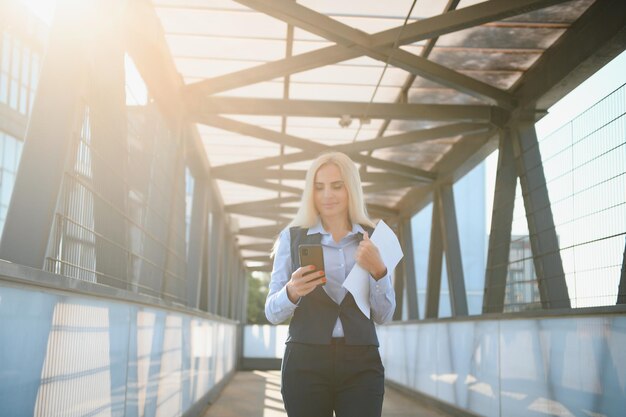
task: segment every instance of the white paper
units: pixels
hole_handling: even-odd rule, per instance
[[[370,239],[378,249],[384,264],[389,272],[393,271],[398,263],[403,258],[403,253],[399,242],[395,234],[384,221],[380,220],[377,225]],[[348,275],[343,285],[353,296],[357,305],[366,317],[370,318],[370,291],[369,273],[356,263]]]

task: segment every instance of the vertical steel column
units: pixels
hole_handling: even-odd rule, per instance
[[[221,261],[221,252],[223,248],[221,218],[218,211],[213,209],[211,232],[211,237],[209,265],[209,300],[208,311],[218,315],[220,279],[221,270],[220,265]]]
[[[200,289],[200,293],[199,308],[204,311],[209,311],[210,295],[210,281],[211,277],[210,268],[212,244],[212,223],[213,197],[210,189],[207,189],[205,193],[206,199],[206,208],[204,213],[205,219],[205,226],[203,229],[203,239],[204,243],[202,253],[202,270]]]
[[[182,142],[177,148],[172,160],[174,167],[171,171],[172,178],[170,186],[168,190],[169,194],[169,207],[167,218],[167,237],[165,241],[167,249],[165,255],[164,264],[163,279],[161,289],[161,297],[164,299],[173,299],[180,302],[187,298],[184,292],[187,288],[183,288],[183,294],[180,293],[179,283],[175,282],[168,274],[173,274],[178,271],[177,266],[178,256],[185,254],[184,238],[181,240],[180,236],[185,236],[185,222],[184,199],[185,181],[185,154],[184,143],[180,138],[182,131],[180,124],[177,121],[175,126],[171,129],[172,134],[168,135],[168,140],[175,140],[171,137],[175,135]],[[182,250],[178,251],[179,247],[178,243],[182,243]],[[182,210],[178,209],[182,204]],[[182,230],[178,229],[182,226]]]
[[[240,306],[241,321],[243,324],[247,323],[247,311],[249,284],[249,273],[243,265],[241,271],[243,281],[241,298],[241,308]]]
[[[224,299],[228,303],[225,305],[224,316],[232,318],[231,314],[232,308],[232,296],[234,279],[233,263],[233,259],[234,255],[232,237],[229,228],[227,232],[228,236],[228,246],[227,255],[225,261],[227,268],[225,276],[225,284],[224,288],[225,290]]]
[[[441,227],[446,263],[450,301],[452,316],[467,316],[468,312],[467,299],[458,231],[453,190],[453,184],[446,184],[441,186],[439,192],[441,215]]]
[[[93,56],[91,71],[88,105],[90,109],[93,186],[95,191],[93,212],[94,222],[97,281],[106,285],[126,289],[130,289],[130,284],[127,219],[128,209],[127,199],[128,193],[127,179],[128,175],[127,163],[128,159],[127,130],[128,120],[126,111],[124,45],[123,32],[111,29],[122,26],[124,9],[122,2],[118,0],[110,3],[98,2],[97,7],[99,17],[93,23],[94,39],[91,49]]]
[[[620,282],[618,291],[617,304],[626,304],[626,238],[625,240],[625,245],[622,264]]]
[[[207,209],[207,186],[203,178],[199,176],[194,183],[193,200],[190,227],[189,240],[188,245],[186,278],[187,284],[187,302],[189,307],[198,308],[200,305],[202,276],[202,265],[204,257],[204,248],[206,233]]]
[[[486,271],[485,272],[485,282],[482,313],[499,313],[503,311],[510,247],[511,233],[517,177],[513,152],[512,132],[508,129],[500,134],[499,141],[499,147],[498,162],[493,204]]]
[[[405,263],[404,261],[400,261],[396,267],[394,273],[394,290],[396,303],[396,307],[393,316],[393,321],[401,321],[403,316],[404,305],[404,295],[406,274]],[[401,244],[403,244],[403,229],[399,224],[398,230],[397,230]]]
[[[226,221],[226,215],[222,219],[222,225],[221,225],[223,237],[222,241],[223,247],[220,278],[219,276],[220,286],[219,315],[227,318],[229,301],[228,297],[229,291],[229,278],[230,268],[229,261],[231,248],[230,243],[229,233]]]
[[[239,269],[238,260],[236,254],[236,246],[233,241],[233,244],[231,250],[231,264],[230,262],[231,272],[229,280],[230,282],[229,288],[230,286],[230,300],[229,317],[236,320],[238,315],[236,313],[238,304],[237,304],[239,284],[240,277],[239,274]]]
[[[533,119],[530,120],[520,120],[514,128],[514,151],[517,171],[520,181],[527,219],[534,264],[543,308],[571,308],[554,222],[537,139]]]
[[[234,315],[235,319],[241,321],[243,324],[242,315],[243,307],[243,303],[245,284],[245,275],[241,259],[240,257],[237,257],[236,269],[237,273],[237,289],[236,294],[235,313]]]
[[[443,251],[443,247],[441,225],[441,211],[440,206],[439,189],[434,190],[433,202],[431,226],[427,282],[426,295],[425,318],[438,318],[441,281]]]
[[[48,50],[44,57],[35,100],[28,125],[21,159],[0,245],[0,258],[16,263],[39,269],[44,267],[45,257],[65,168],[68,150],[76,132],[77,120],[83,109],[82,95],[86,85],[88,37],[75,35],[88,33],[93,14],[88,7],[89,2],[74,2],[64,1],[58,5],[50,36]]]
[[[406,293],[407,293],[408,320],[415,320],[419,319],[419,315],[417,291],[414,254],[411,220],[410,217],[401,223],[404,252],[405,276]]]

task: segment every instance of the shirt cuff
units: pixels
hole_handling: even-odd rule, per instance
[[[296,309],[300,302],[301,298],[295,304],[291,302],[288,296],[286,284],[279,292],[277,297],[277,301],[278,307],[280,311],[292,311]]]
[[[382,278],[376,281],[370,274],[370,294],[386,294],[388,290],[392,288],[391,278],[391,274],[388,273]]]

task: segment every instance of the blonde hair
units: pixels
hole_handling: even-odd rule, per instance
[[[319,213],[316,209],[313,195],[314,193],[314,183],[317,172],[321,167],[327,164],[335,164],[339,169],[348,193],[348,214],[350,222],[368,226],[374,228],[375,224],[368,216],[364,200],[361,181],[359,172],[355,164],[346,154],[338,152],[329,152],[320,155],[313,161],[306,174],[305,179],[305,184],[299,208],[294,218],[286,228],[296,227],[309,228],[317,224]],[[271,252],[273,258],[277,248],[278,241],[277,239]]]

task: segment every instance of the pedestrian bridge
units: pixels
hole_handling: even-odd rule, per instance
[[[270,248],[297,209],[306,167],[319,153],[334,149],[348,154],[359,165],[369,215],[390,225],[398,236],[405,256],[392,275],[397,307],[392,322],[377,327],[386,380],[384,416],[623,417],[626,406],[626,83],[602,71],[609,89],[587,88],[570,116],[548,129],[549,109],[626,50],[626,3],[621,0],[442,0],[423,2],[247,0],[65,0],[51,1],[11,0],[0,3],[0,416],[283,416],[279,371],[288,327],[267,325],[263,317],[264,294],[271,271]]]

